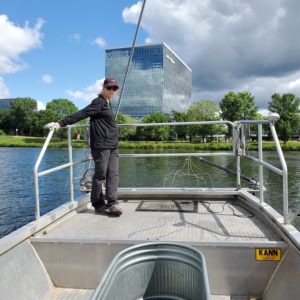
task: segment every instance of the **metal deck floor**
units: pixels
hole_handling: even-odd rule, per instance
[[[111,240],[166,241],[195,242],[205,241],[210,242],[214,241],[221,242],[266,243],[280,241],[280,237],[273,231],[258,217],[248,210],[242,207],[239,202],[227,200],[222,201],[208,200],[197,201],[196,207],[187,207],[184,201],[178,205],[191,212],[185,212],[179,211],[173,208],[179,203],[172,201],[164,201],[162,207],[161,202],[149,200],[141,204],[147,210],[143,211],[136,211],[142,202],[137,200],[135,201],[120,201],[120,205],[124,211],[122,217],[114,217],[103,214],[96,214],[91,206],[84,210],[79,212],[72,213],[47,229],[36,237],[48,239],[83,239],[88,240],[92,239]]]
[[[52,299],[59,300],[88,300],[92,296],[93,290],[75,289],[57,288],[53,288],[49,294],[45,299],[46,300],[54,300]]]

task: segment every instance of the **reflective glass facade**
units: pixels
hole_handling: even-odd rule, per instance
[[[6,110],[10,109],[11,103],[17,99],[19,98],[10,98],[8,99],[0,99],[0,109],[4,109]],[[37,108],[37,103],[36,105],[36,108],[33,110],[35,111],[39,110]]]
[[[10,107],[11,102],[16,99],[14,99],[14,98],[12,99],[0,99],[0,109],[7,109],[7,111]]]
[[[155,45],[146,45],[135,48],[133,58],[129,70],[121,102],[120,109],[121,113],[133,116],[138,119],[150,113],[162,113],[169,114],[172,110],[181,111],[186,111],[190,103],[191,95],[192,73],[189,67],[165,44],[157,44]],[[131,47],[121,48],[107,49],[105,57],[105,75],[114,77],[121,86],[123,82],[130,54]],[[113,108],[116,109],[119,96],[118,93],[113,102]]]

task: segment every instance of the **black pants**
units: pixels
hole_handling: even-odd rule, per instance
[[[95,167],[95,172],[93,177],[91,195],[91,202],[94,207],[98,207],[105,204],[112,205],[117,203],[117,192],[119,177],[118,173],[119,157],[118,148],[114,149],[92,149],[92,156],[94,161]],[[105,187],[105,194],[104,191],[104,185]],[[107,200],[107,203],[104,201]]]

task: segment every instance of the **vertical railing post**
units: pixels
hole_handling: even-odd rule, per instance
[[[38,176],[37,172],[34,171],[34,187],[35,203],[35,216],[36,220],[40,218],[40,214],[39,197],[39,187]]]
[[[264,201],[264,197],[263,184],[264,186],[263,177],[263,164],[262,166],[263,157],[262,138],[262,124],[258,124],[258,149],[259,167],[259,194],[260,202],[263,203]]]
[[[245,152],[246,148],[246,144],[245,129],[245,124],[241,124],[241,129],[242,145],[242,154],[245,155],[246,151]]]
[[[71,127],[68,127],[68,154],[70,166],[69,170],[70,188],[70,202],[73,203],[74,201],[74,191],[73,174],[73,166],[72,149],[72,136]]]
[[[288,212],[288,174],[286,162],[281,148],[277,134],[273,123],[270,123],[270,127],[271,131],[279,157],[281,164],[283,175],[283,209],[284,223],[287,224],[289,223]]]
[[[240,123],[236,122],[234,122],[234,126],[232,128],[233,143],[233,147],[234,155],[236,159],[236,164],[237,182],[237,189],[240,189],[241,185],[241,171],[240,162],[241,150],[240,146],[241,142],[240,131]]]

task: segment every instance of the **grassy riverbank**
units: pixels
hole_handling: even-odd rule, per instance
[[[229,143],[219,142],[201,143],[179,142],[178,141],[172,142],[125,142],[121,141],[119,145],[121,149],[179,149],[202,150],[210,150],[214,151],[223,150],[231,150],[233,145]],[[0,135],[0,147],[42,147],[44,143],[45,139],[37,137],[11,136],[6,135],[6,136]],[[300,151],[300,142],[296,141],[290,141],[285,144],[281,144],[284,151]],[[67,147],[67,140],[52,139],[50,143],[49,147],[58,148],[63,148]],[[271,151],[275,150],[275,146],[273,142],[263,142],[263,149],[267,151]],[[86,143],[82,141],[73,140],[72,145],[76,148],[86,147]],[[249,150],[257,150],[257,142],[250,142],[249,145]]]
[[[45,141],[45,138],[37,137],[17,136],[1,135],[0,138],[0,147],[42,147]],[[67,140],[62,141],[58,139],[54,138],[50,141],[49,147],[58,148],[63,148],[67,147]],[[74,147],[78,148],[83,147],[85,147],[85,142],[83,141],[76,141],[76,140],[72,142],[73,146]]]

